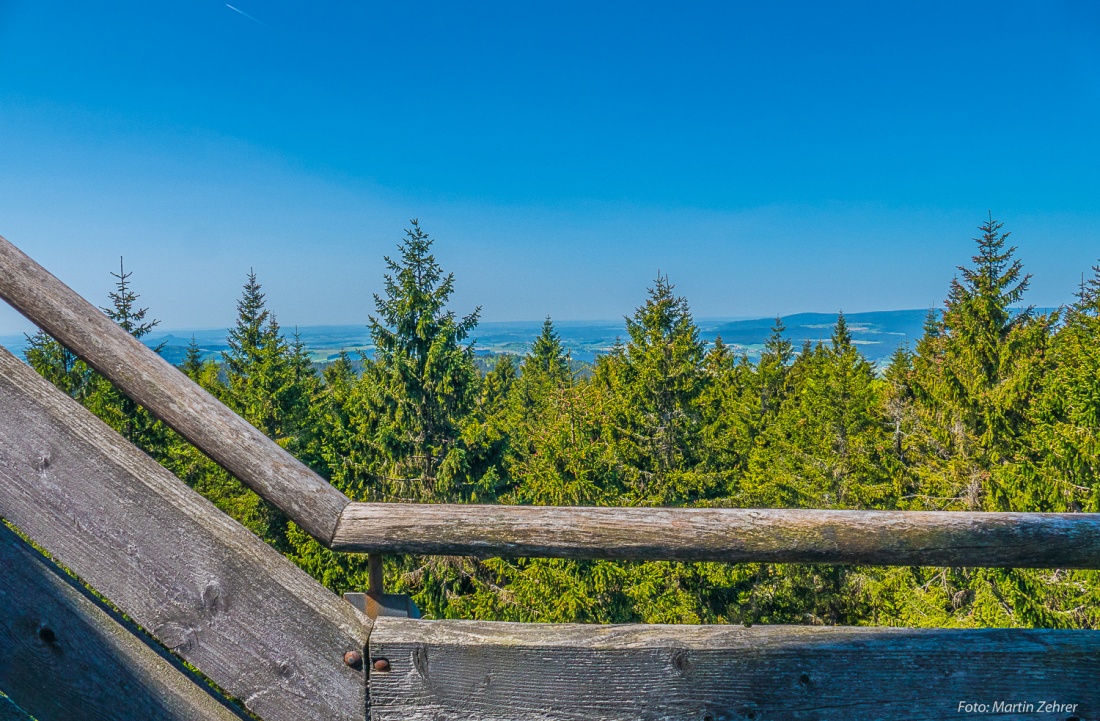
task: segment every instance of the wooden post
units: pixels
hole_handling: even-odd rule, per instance
[[[410,596],[403,594],[388,594],[384,592],[383,557],[379,554],[370,554],[368,557],[369,587],[366,593],[360,592],[347,592],[343,594],[344,599],[372,619],[385,616],[420,619],[420,612]]]
[[[376,599],[380,599],[384,593],[384,572],[383,557],[379,554],[368,554],[368,573],[369,585],[368,594]]]

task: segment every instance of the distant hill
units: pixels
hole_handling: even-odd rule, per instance
[[[907,342],[913,345],[920,336],[927,310],[900,310],[850,314],[846,316],[854,341],[869,360],[878,362],[889,357],[898,346]],[[590,362],[599,354],[608,352],[619,338],[626,339],[626,330],[624,321],[602,321],[576,322],[562,321],[554,324],[564,343],[575,359]],[[774,318],[738,319],[697,319],[701,338],[711,343],[720,335],[725,343],[754,359],[758,357],[774,323]],[[541,322],[517,322],[513,323],[483,323],[477,330],[478,348],[485,351],[522,354],[528,351],[541,329]],[[829,340],[837,318],[836,314],[814,313],[801,313],[784,317],[785,334],[799,349],[805,339],[813,342]]]
[[[927,309],[880,311],[844,314],[854,342],[869,361],[878,362],[885,360],[901,345],[914,346],[923,333],[923,325],[928,313]],[[786,327],[785,335],[798,349],[806,342],[829,341],[837,319],[837,313],[800,313],[783,317],[782,321]],[[757,319],[732,322],[716,327],[714,335],[721,335],[723,341],[749,352],[750,356],[757,356],[774,323],[774,319]]]
[[[927,309],[879,311],[845,314],[855,343],[870,361],[881,365],[899,345],[908,344],[912,349],[921,335]],[[609,321],[555,321],[555,327],[575,361],[592,362],[597,355],[608,352],[618,340],[627,338],[624,320]],[[343,349],[355,356],[359,351],[370,355],[372,348],[368,328],[364,325],[303,327],[297,330],[315,362],[323,364],[334,360]],[[701,338],[711,343],[720,335],[725,343],[754,359],[758,357],[774,323],[774,318],[741,319],[739,318],[698,319]],[[479,325],[473,335],[479,355],[506,353],[524,355],[541,331],[542,320],[514,322],[486,322]],[[162,354],[170,363],[181,363],[192,335],[207,357],[214,357],[227,348],[225,329],[205,329],[201,330],[180,330],[152,334],[145,339],[150,346],[164,345]],[[835,313],[800,313],[781,317],[786,327],[785,335],[798,349],[807,340],[813,343],[829,340],[837,317]],[[0,343],[20,356],[26,344],[23,336],[0,337]]]

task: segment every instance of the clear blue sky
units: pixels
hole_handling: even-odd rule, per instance
[[[254,266],[283,324],[363,323],[381,284],[382,255],[392,252],[411,216],[437,239],[438,258],[457,275],[456,310],[482,305],[486,320],[614,318],[633,310],[658,269],[669,274],[700,317],[925,307],[943,300],[954,266],[967,260],[975,227],[990,209],[1006,223],[1034,280],[1030,302],[1053,306],[1069,299],[1081,274],[1100,257],[1100,3],[973,3],[377,3],[215,1],[90,3],[0,0],[0,232],[89,298],[103,302],[118,255],[124,255],[144,300],[168,328],[226,326],[246,271]],[[27,325],[5,306],[0,311],[0,335]]]

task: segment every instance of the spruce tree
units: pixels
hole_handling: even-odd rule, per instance
[[[24,356],[28,364],[54,385],[71,397],[82,403],[87,394],[91,378],[95,375],[94,371],[75,355],[44,331],[39,330],[32,336],[26,336],[27,346],[24,351]]]
[[[120,257],[120,272],[116,274],[112,272],[112,277],[116,278],[116,289],[108,294],[112,305],[102,309],[106,315],[127,332],[139,340],[153,330],[159,324],[158,320],[144,321],[149,309],[135,307],[139,297],[130,286],[129,279],[133,274],[125,271],[123,261]]]
[[[184,359],[179,367],[188,377],[197,382],[202,372],[204,364],[202,349],[198,344],[194,335],[192,335],[186,350]]]
[[[257,425],[254,404],[254,378],[261,361],[262,347],[270,313],[266,308],[265,298],[255,272],[250,269],[241,297],[237,303],[237,320],[235,326],[229,330],[227,337],[228,350],[222,353],[230,397],[236,410],[241,413],[251,422]]]
[[[540,334],[533,343],[531,351],[522,360],[519,367],[519,377],[510,396],[512,423],[524,423],[529,415],[539,415],[547,411],[547,405],[559,399],[565,387],[572,385],[573,377],[568,353],[562,344],[551,319],[548,315],[543,323]]]
[[[789,368],[794,356],[793,345],[785,336],[786,328],[781,318],[776,317],[769,336],[766,340],[759,364],[758,370],[760,378],[759,385],[759,406],[762,419],[769,417],[777,410],[786,393],[786,385]]]
[[[982,451],[990,455],[989,461],[996,462],[1011,452],[1011,440],[1018,428],[1022,412],[1026,406],[1026,397],[1006,398],[1006,384],[1020,379],[1014,377],[1026,363],[1025,355],[1039,351],[1025,334],[1034,319],[1031,309],[1014,312],[1012,306],[1021,302],[1031,277],[1022,273],[1022,261],[1013,257],[1016,247],[1004,247],[1009,233],[999,233],[1003,225],[990,217],[980,228],[982,235],[975,239],[979,250],[973,258],[974,268],[959,267],[964,279],[952,281],[943,321],[947,340],[944,345],[945,388],[962,415],[963,422],[978,438]]]
[[[714,491],[714,479],[692,473],[697,457],[702,418],[697,403],[705,382],[705,344],[700,338],[686,299],[676,295],[667,277],[659,274],[645,301],[626,322],[629,341],[602,359],[596,370],[596,378],[612,395],[616,411],[613,428],[617,452],[634,477],[632,483],[637,502],[672,503],[698,499]]]
[[[755,369],[745,354],[736,355],[719,334],[704,359],[704,379],[697,403],[700,410],[701,434],[697,456],[696,473],[707,475],[715,481],[711,499],[727,499],[735,493],[753,438],[751,427],[753,409],[745,410],[744,403],[748,387],[756,376]]]
[[[781,406],[789,391],[791,366],[794,355],[792,343],[785,337],[786,327],[777,316],[756,365],[751,363],[745,356],[738,365],[739,372],[734,375],[727,375],[727,382],[718,384],[728,386],[733,396],[722,416],[730,427],[725,444],[734,454],[729,456],[727,462],[741,478],[747,469],[749,459],[762,434],[772,425]],[[731,487],[731,494],[737,490]]]
[[[504,462],[505,474],[512,484],[503,501],[542,505],[589,505],[606,501],[620,491],[602,440],[601,404],[595,400],[596,394],[592,384],[574,379],[568,354],[548,316],[531,350],[520,363],[519,376],[511,386],[505,420],[507,440]]]
[[[424,499],[449,497],[455,490],[449,484],[460,474],[464,452],[459,443],[461,421],[471,410],[476,398],[478,378],[471,345],[463,344],[477,324],[480,307],[460,319],[446,307],[454,289],[454,274],[444,274],[431,251],[433,241],[413,219],[399,250],[398,260],[386,256],[385,294],[375,296],[377,317],[371,315],[369,325],[374,347],[374,358],[365,381],[374,384],[373,410],[377,415],[376,441],[389,465],[380,475],[399,496]]]
[[[369,406],[372,385],[362,381],[356,371],[356,365],[347,351],[341,351],[335,360],[322,370],[323,380],[319,398],[312,406],[311,415],[319,437],[318,453],[324,464],[325,474],[338,489],[353,498],[368,498],[367,488],[375,478],[380,466],[375,447],[376,414]],[[368,367],[369,361],[361,353],[358,361]]]
[[[1093,275],[1079,290],[1076,302],[1066,309],[1065,320],[1050,343],[1049,368],[1044,375],[1042,390],[1029,410],[1029,422],[1022,459],[1013,478],[1013,510],[1100,512],[1100,266],[1095,266]]]
[[[163,458],[168,451],[167,429],[144,409],[116,388],[103,377],[95,374],[90,383],[95,389],[88,393],[85,403],[94,412],[128,439],[155,457]],[[110,274],[116,279],[114,291],[107,294],[112,304],[102,309],[106,315],[124,330],[137,339],[145,338],[159,323],[158,319],[147,320],[148,308],[138,307],[139,296],[133,289],[129,281],[133,274],[125,271],[124,262],[120,257],[120,272]],[[163,343],[153,349],[159,353],[163,347]]]
[[[227,337],[228,350],[222,353],[226,386],[220,393],[226,402],[244,418],[278,443],[311,464],[320,467],[320,450],[309,442],[313,432],[307,425],[306,406],[309,402],[312,371],[303,369],[304,346],[298,341],[296,358],[275,316],[267,307],[265,295],[254,271],[250,270],[237,305],[237,320]],[[272,544],[284,551],[294,547],[290,537],[291,532],[284,515],[231,478],[219,481],[215,493],[223,499],[218,503]]]
[[[250,271],[237,306],[238,318],[234,328],[230,329],[227,340],[230,349],[222,353],[228,385],[227,393],[232,406],[247,420],[272,438],[296,452],[303,449],[299,436],[303,433],[309,399],[317,381],[303,343],[297,338],[293,346],[288,343],[275,315],[266,306],[265,296],[254,272]]]
[[[1053,317],[1035,315],[1030,308],[1014,309],[1023,298],[1030,279],[1014,256],[1016,248],[1005,245],[1009,234],[1001,232],[1002,224],[991,218],[981,225],[972,267],[960,267],[961,279],[953,279],[941,320],[930,317],[914,358],[913,390],[923,422],[920,430],[930,463],[920,472],[923,495],[930,499],[956,499],[938,503],[942,506],[995,510],[1011,507],[1011,493],[1001,476],[1020,447],[1020,440],[1026,429],[1028,408],[1038,391],[1046,359],[1047,340]]]
[[[465,488],[462,499],[469,502],[495,502],[509,485],[504,460],[510,442],[509,401],[512,390],[519,381],[516,362],[511,354],[503,354],[497,357],[493,368],[482,377],[479,391],[474,407],[460,423],[460,442],[463,465],[454,469],[462,474],[451,482],[453,487],[462,484]]]
[[[555,330],[552,320],[548,315],[544,320],[540,334],[533,343],[531,354],[524,360],[523,367],[525,373],[533,373],[538,372],[546,375],[558,383],[571,378],[570,362],[568,353],[561,342],[559,334]]]
[[[891,465],[884,402],[872,367],[854,345],[843,312],[838,317],[829,345],[818,344],[812,352],[800,354],[790,372],[792,386],[773,419],[769,419],[753,449],[745,484],[744,504],[793,507],[872,508],[892,507],[895,500],[896,471]]]
[[[287,347],[287,382],[280,402],[282,407],[284,427],[289,438],[288,449],[308,465],[320,471],[324,465],[320,447],[319,428],[313,409],[320,400],[323,386],[323,379],[316,370],[307,347],[296,326]]]
[[[157,459],[163,459],[168,451],[168,430],[146,411],[42,330],[29,338],[25,356],[32,367],[59,388],[84,405],[127,439]],[[129,281],[133,274],[125,271],[124,263],[120,257],[120,273],[110,273],[116,279],[115,290],[108,293],[111,304],[101,310],[122,328],[136,338],[142,338],[158,325],[159,321],[153,320],[145,321],[149,309],[138,307],[139,296],[133,289]],[[153,349],[158,353],[164,344]]]

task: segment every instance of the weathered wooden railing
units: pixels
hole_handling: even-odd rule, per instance
[[[1058,700],[1061,718],[1093,718],[1100,714],[1100,632],[1090,631],[688,626],[593,626],[370,619],[356,612],[4,350],[0,349],[0,514],[164,645],[264,719],[355,719],[369,713],[375,719],[517,719],[950,718],[964,709],[1004,717],[996,702]],[[1100,568],[1100,519],[1091,514],[940,513],[739,509],[567,508],[353,503],[0,237],[0,296],[284,513],[325,546],[337,551],[595,558],[933,565]],[[0,529],[0,689],[42,721],[55,718],[227,718],[236,713],[182,669],[13,534]]]

